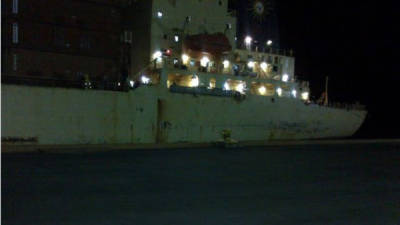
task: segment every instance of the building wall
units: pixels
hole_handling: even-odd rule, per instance
[[[150,62],[150,45],[151,25],[152,27],[151,21],[152,1],[138,1],[133,4],[133,7],[128,11],[132,12],[127,15],[127,20],[131,21],[129,27],[134,31],[132,43],[131,58],[131,76],[135,77],[140,75],[140,71],[144,69]]]
[[[73,80],[78,79],[84,74],[88,74],[92,80],[101,79],[105,76],[110,80],[116,80],[120,75],[122,43],[120,38],[123,28],[121,24],[122,16],[122,1],[105,1],[51,0],[3,0],[2,5],[2,25],[3,39],[2,48],[4,55],[1,60],[6,63],[2,70],[3,74],[11,76],[38,77]],[[13,43],[13,23],[18,25],[18,43]],[[14,3],[19,5],[16,13],[13,8]]]

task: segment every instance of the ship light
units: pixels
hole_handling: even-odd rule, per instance
[[[267,42],[267,46],[271,46],[273,44],[272,40],[268,40]]]
[[[243,94],[245,90],[245,84],[242,82],[241,82],[236,86],[235,90]]]
[[[295,99],[297,96],[297,91],[296,90],[292,90],[292,95]]]
[[[206,56],[204,56],[200,61],[201,66],[203,67],[207,67],[207,65],[210,61],[208,57]]]
[[[265,72],[267,72],[267,70],[268,66],[266,62],[262,62],[260,65],[261,69]]]
[[[251,45],[252,41],[252,38],[250,36],[246,36],[245,39],[245,43],[247,46]]]
[[[230,86],[228,82],[225,82],[224,84],[224,88],[223,89],[227,91],[232,89],[230,87]]]
[[[211,78],[209,84],[209,89],[212,89],[216,87],[216,82],[214,78]]]
[[[156,51],[153,55],[153,60],[157,60],[157,62],[161,62],[162,60],[162,52],[160,51]]]
[[[304,100],[308,100],[309,98],[309,93],[307,92],[303,92],[301,95],[302,99]]]
[[[199,83],[199,81],[198,76],[194,75],[194,77],[193,75],[190,81],[189,84],[190,87],[198,87]]]
[[[157,11],[157,16],[158,18],[162,18],[163,17],[163,13],[161,11]]]
[[[282,80],[283,82],[287,82],[289,80],[289,76],[286,74],[285,73],[282,77]]]
[[[144,84],[149,84],[150,82],[150,78],[147,77],[143,75],[142,77],[141,75],[141,83]]]
[[[182,60],[183,64],[187,64],[190,58],[187,54],[183,54],[182,56]]]
[[[253,61],[249,61],[247,65],[249,68],[253,68],[255,64],[255,62]]]
[[[230,63],[229,60],[224,60],[223,63],[223,65],[225,69],[228,68]]]
[[[130,82],[129,82],[131,87],[133,87],[135,83],[134,81],[130,80]]]
[[[282,94],[282,90],[279,86],[276,91],[277,91],[278,96],[281,96]]]
[[[265,95],[266,93],[266,88],[263,86],[262,86],[258,88],[258,90],[261,95]]]

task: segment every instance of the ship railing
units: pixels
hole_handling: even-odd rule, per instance
[[[249,47],[242,45],[243,46],[238,46],[237,50],[247,50],[255,52],[265,53],[277,55],[292,57],[294,57],[295,54],[293,50],[291,49],[289,50],[285,49],[275,48],[267,46],[263,47],[260,47],[256,45],[252,45]]]
[[[2,77],[2,84],[24,85],[29,86],[55,87],[64,88],[87,89],[101,90],[112,91],[126,91],[130,89],[126,87],[129,83],[121,81],[110,81],[88,80],[75,80],[46,77],[21,76],[16,76],[4,75]]]
[[[341,109],[354,110],[366,110],[366,106],[364,105],[359,104],[361,103],[352,103],[354,104],[346,103],[330,103],[329,102],[328,107]]]
[[[277,72],[273,72],[267,73],[259,70],[255,71],[249,70],[246,63],[242,62],[233,63],[239,68],[236,70],[232,67],[227,70],[224,69],[222,65],[211,67],[203,67],[199,65],[201,63],[197,60],[195,65],[186,64],[186,65],[176,58],[171,57],[163,58],[163,62],[168,69],[173,69],[182,70],[194,73],[200,73],[217,74],[228,75],[238,77],[257,79],[270,80],[277,81],[281,81],[281,75]],[[163,66],[160,64],[156,66],[153,63],[151,66],[145,68],[150,68],[153,70],[157,69],[161,69]],[[286,82],[288,83],[292,83],[296,81],[293,77]]]
[[[353,110],[357,110],[362,111],[366,110],[366,106],[361,104],[357,102],[358,103],[342,103],[336,102],[330,103],[326,105],[322,103],[318,103],[313,101],[311,101],[307,104],[311,105],[323,107],[326,107],[338,109]]]

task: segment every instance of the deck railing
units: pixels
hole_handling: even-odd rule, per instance
[[[1,78],[1,82],[5,84],[10,84],[32,86],[57,87],[66,88],[87,89],[91,89],[113,91],[127,91],[126,84],[122,82],[114,81],[113,82],[107,81],[93,81],[75,80],[59,79],[42,77],[20,76],[13,76],[3,75]]]

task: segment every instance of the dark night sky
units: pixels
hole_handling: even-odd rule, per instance
[[[328,1],[312,0],[308,1],[284,0],[276,0],[275,9],[278,28],[268,29],[261,29],[265,32],[278,32],[280,48],[294,49],[296,58],[296,74],[301,79],[310,81],[312,96],[319,97],[324,88],[325,76],[329,76],[329,96],[331,101],[338,102],[353,102],[358,101],[367,106],[369,113],[368,118],[359,133],[359,137],[400,137],[398,129],[400,125],[400,110],[395,107],[399,103],[400,91],[400,73],[397,53],[399,48],[398,39],[395,35],[395,30],[399,28],[395,19],[396,9],[399,9],[399,4],[380,1]],[[248,9],[253,1],[249,0],[237,0],[231,7],[238,9],[239,31],[239,36],[244,35],[242,30],[249,30],[253,33],[260,32],[259,26],[271,28],[271,23],[275,24],[275,19],[265,20],[261,25],[250,16],[246,15],[250,13]]]

